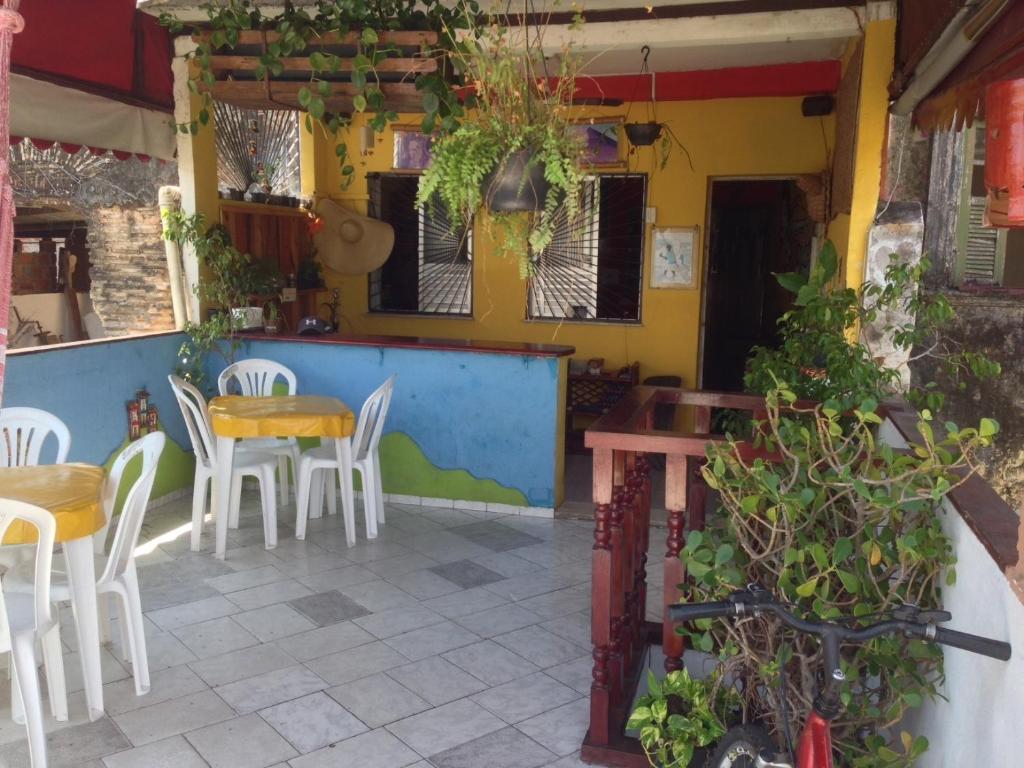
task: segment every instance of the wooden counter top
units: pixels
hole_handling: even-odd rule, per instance
[[[320,336],[292,334],[288,333],[269,336],[259,332],[239,333],[240,339],[288,343],[300,342],[304,343],[360,346],[466,352],[542,357],[565,357],[575,353],[574,346],[495,341],[481,341],[465,339],[451,339],[405,336],[328,334]]]

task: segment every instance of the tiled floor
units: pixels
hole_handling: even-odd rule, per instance
[[[265,552],[253,498],[245,498],[241,528],[231,531],[227,561],[213,559],[209,534],[202,553],[188,551],[189,503],[175,502],[150,512],[145,526],[141,576],[152,684],[151,693],[139,698],[117,645],[103,648],[106,718],[86,723],[73,630],[64,616],[71,723],[50,723],[50,766],[84,768],[284,768],[574,768],[585,728],[591,665],[589,642],[589,560],[592,538],[589,522],[502,516],[448,509],[390,506],[378,540],[368,543],[360,527],[357,547],[347,548],[339,517],[311,520],[306,542],[295,541],[289,524],[294,507],[282,510],[278,549]],[[23,727],[11,723],[9,707],[0,714],[0,768],[28,766]],[[658,561],[653,559],[651,586],[659,583]],[[654,586],[650,605],[661,602]]]

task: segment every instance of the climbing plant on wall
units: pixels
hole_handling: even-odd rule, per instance
[[[458,43],[453,37],[472,30],[479,10],[475,0],[447,4],[440,0],[374,0],[355,3],[342,0],[318,0],[313,6],[297,7],[287,1],[282,13],[269,17],[252,0],[229,0],[224,4],[208,3],[202,6],[208,18],[202,25],[189,25],[168,12],[159,19],[174,35],[190,31],[197,44],[191,58],[189,89],[203,98],[194,119],[177,125],[178,131],[195,134],[210,121],[214,90],[229,71],[235,91],[239,82],[267,85],[261,107],[303,109],[308,131],[317,125],[334,137],[350,125],[352,114],[367,113],[369,125],[378,132],[397,119],[399,108],[424,112],[424,127],[454,130],[463,110],[446,56]],[[355,173],[344,141],[337,141],[335,150],[346,187]],[[288,89],[285,99],[269,85],[288,74],[287,81],[298,87]],[[414,86],[415,106],[406,98],[396,100],[397,85]],[[257,106],[250,102],[235,94],[237,106]],[[293,72],[304,72],[305,82],[293,83]],[[418,50],[408,50],[418,42]]]

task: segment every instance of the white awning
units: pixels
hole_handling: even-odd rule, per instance
[[[10,77],[10,134],[14,136],[82,145],[149,156],[172,161],[175,157],[176,141],[171,114],[130,104],[12,73]]]

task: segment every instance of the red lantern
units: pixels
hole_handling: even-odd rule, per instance
[[[990,84],[986,91],[986,142],[985,181],[989,199],[988,218],[994,226],[1007,227],[1024,227],[1024,78]]]

